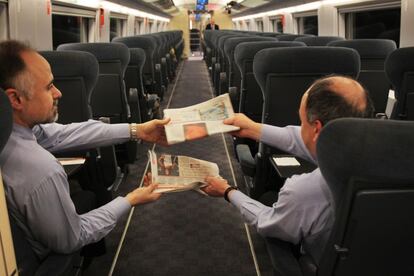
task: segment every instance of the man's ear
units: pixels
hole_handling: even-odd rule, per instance
[[[321,121],[319,120],[315,120],[313,123],[314,130],[314,134],[313,141],[316,142],[318,138],[323,126]]]
[[[15,89],[11,88],[7,89],[6,88],[5,92],[8,97],[11,104],[12,108],[16,110],[20,110],[23,108],[22,103],[22,98],[19,91]]]

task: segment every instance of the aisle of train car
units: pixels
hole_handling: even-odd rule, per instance
[[[107,253],[103,256],[96,259],[86,271],[85,275],[189,275],[271,275],[271,267],[263,241],[251,228],[244,224],[237,210],[221,198],[210,198],[194,191],[164,194],[157,202],[138,207],[132,210],[128,218],[124,218],[106,239]],[[217,163],[220,169],[221,176],[243,189],[242,179],[238,170],[231,144],[231,136],[215,135],[204,139],[166,147],[156,146],[154,150],[158,153],[166,153],[191,156]],[[209,99],[213,96],[205,63],[200,60],[186,60],[181,63],[176,77],[164,99],[163,108],[177,108],[195,104]],[[140,148],[137,162],[130,168],[131,172],[126,182],[118,189],[118,194],[123,195],[135,186],[139,185],[147,165],[146,151],[153,146],[144,144]]]

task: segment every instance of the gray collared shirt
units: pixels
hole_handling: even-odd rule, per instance
[[[272,207],[268,207],[238,191],[230,193],[229,198],[232,204],[237,207],[243,216],[247,223],[255,226],[259,234],[263,236],[274,237],[296,244],[301,244],[303,249],[313,257],[318,262],[320,258],[333,224],[334,216],[331,196],[326,182],[318,167],[313,172],[299,175],[295,175],[287,179],[279,192],[278,201],[274,203]],[[317,164],[305,146],[301,137],[299,126],[290,126],[282,128],[263,124],[261,141],[265,143]]]
[[[99,208],[82,215],[77,214],[69,193],[69,186],[66,173],[61,165],[51,153],[90,148],[128,141],[130,136],[128,124],[109,125],[90,120],[86,122],[63,125],[55,123],[36,126],[32,129],[27,128],[14,124],[12,133],[0,157],[0,164],[5,185],[5,190],[9,211],[24,232],[26,237],[36,254],[42,259],[51,251],[62,253],[68,253],[73,252],[85,245],[100,240],[114,228],[118,219],[129,211],[131,207],[128,201],[123,197],[119,197]]]

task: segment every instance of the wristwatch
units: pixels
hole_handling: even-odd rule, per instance
[[[135,123],[131,123],[130,125],[129,123],[130,133],[130,139],[134,141],[137,141],[138,139],[137,129],[137,125]]]
[[[225,190],[224,195],[224,199],[229,202],[230,202],[228,196],[229,192],[233,190],[238,190],[237,187],[230,186]]]

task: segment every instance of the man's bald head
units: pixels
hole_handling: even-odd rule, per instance
[[[334,119],[346,117],[357,117],[368,118],[373,116],[373,105],[365,88],[358,82],[348,77],[342,76],[330,76],[318,80],[314,82],[306,93],[306,115],[308,122],[312,122],[318,119],[324,125],[328,122]]]

